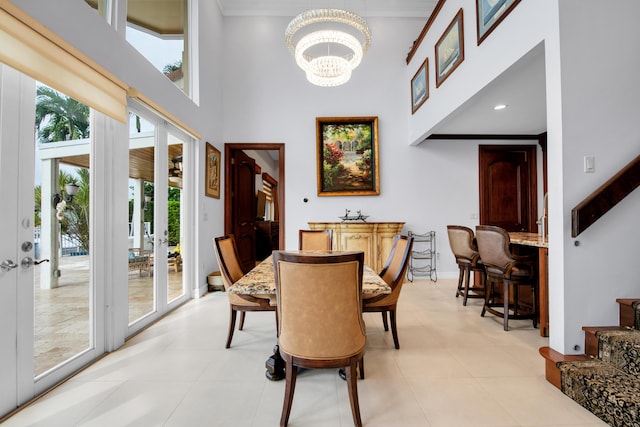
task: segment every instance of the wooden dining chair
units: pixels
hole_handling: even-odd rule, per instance
[[[354,252],[335,254],[302,254],[273,251],[273,257],[276,285],[278,320],[278,341],[280,354],[285,361],[286,383],[280,426],[285,427],[288,423],[295,390],[298,368],[345,368],[349,396],[354,425],[362,426],[357,391],[357,365],[362,362],[366,341],[365,327],[362,317],[362,283],[364,252]]]
[[[270,311],[275,312],[276,306],[275,295],[245,295],[233,294],[228,292],[230,286],[240,279],[245,273],[241,267],[235,239],[233,235],[227,235],[214,238],[214,244],[217,260],[222,274],[223,284],[230,302],[230,321],[227,341],[225,347],[230,348],[234,332],[237,313],[240,312],[240,320],[238,329],[242,331],[244,324],[245,313],[249,311]]]
[[[387,312],[389,316],[394,344],[396,349],[400,349],[396,323],[396,312],[397,304],[405,277],[409,262],[413,241],[413,237],[401,235],[396,235],[393,240],[392,247],[384,268],[379,274],[382,278],[392,289],[391,294],[384,294],[364,299],[363,312],[381,312],[383,322],[384,330],[388,332],[389,328],[387,318]]]
[[[325,250],[327,251],[332,250],[332,238],[333,230],[301,230],[299,232],[299,250]]]

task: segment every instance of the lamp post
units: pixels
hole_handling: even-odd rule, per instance
[[[73,198],[78,192],[79,186],[74,183],[70,183],[65,185],[65,190],[55,194],[52,199],[54,209],[57,208],[57,205],[64,200],[65,202],[70,203],[72,202]]]

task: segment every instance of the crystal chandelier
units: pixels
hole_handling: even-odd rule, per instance
[[[349,11],[338,9],[314,9],[302,13],[294,18],[289,24],[285,32],[285,44],[294,55],[297,65],[304,70],[308,81],[316,85],[326,87],[337,86],[345,83],[350,79],[352,71],[359,65],[371,42],[371,33],[366,21],[354,13]]]

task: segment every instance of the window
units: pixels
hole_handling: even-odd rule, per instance
[[[187,12],[188,0],[168,0],[158,3],[141,0],[128,0],[127,5],[127,21],[126,40],[135,48],[160,71],[185,93],[189,93],[187,77],[188,64],[186,40],[188,25]]]
[[[277,181],[267,173],[263,173],[262,176],[263,191],[266,195],[266,205],[265,212],[266,210],[265,220],[279,221],[278,214],[277,191]]]

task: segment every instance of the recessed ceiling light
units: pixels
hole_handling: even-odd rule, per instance
[[[494,110],[502,110],[507,108],[507,104],[498,104],[494,106]]]

